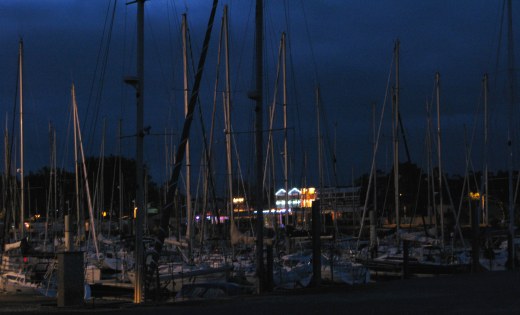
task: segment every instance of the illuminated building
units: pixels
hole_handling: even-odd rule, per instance
[[[333,220],[338,219],[346,220],[352,223],[357,220],[362,208],[360,200],[361,187],[324,187],[320,193],[315,187],[307,187],[303,188],[291,188],[288,193],[284,188],[278,190],[274,193],[275,207],[266,209],[262,212],[273,220],[266,220],[266,224],[271,224],[275,222],[282,223],[284,214],[289,214],[289,224],[302,225],[307,225],[311,220],[311,211],[312,205],[315,200],[320,199],[321,203],[321,212],[329,217]],[[244,197],[237,196],[233,198],[233,206],[234,212],[238,217],[245,218],[255,214],[254,209],[249,209]]]
[[[317,199],[316,198],[316,194],[317,194],[315,187],[312,187],[308,188],[302,188],[301,191],[301,208],[311,208],[312,206],[312,202]]]
[[[276,204],[276,208],[278,212],[292,211],[292,209],[301,207],[301,191],[296,188],[292,188],[286,195],[285,189],[281,189],[276,192],[275,195]],[[288,208],[286,205],[286,199],[288,203]],[[286,196],[287,195],[287,199]]]
[[[245,212],[246,211],[245,198],[243,197],[234,197],[232,200],[233,206],[233,210],[235,214],[241,214]]]

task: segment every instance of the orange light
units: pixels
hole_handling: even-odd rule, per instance
[[[308,208],[312,207],[312,203],[316,198],[316,190],[313,186],[309,188],[302,188],[300,198],[300,203],[302,207],[307,208]]]
[[[469,192],[469,198],[472,200],[479,200],[480,198],[480,193],[478,192]]]
[[[232,198],[234,199],[232,200],[234,204],[242,203],[244,202],[244,198],[242,197],[234,197],[236,198]]]

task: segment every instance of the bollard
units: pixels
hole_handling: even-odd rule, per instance
[[[58,260],[58,294],[57,301],[58,307],[73,306],[83,305],[84,301],[84,273],[83,252],[75,251],[77,252],[62,252],[57,254]]]

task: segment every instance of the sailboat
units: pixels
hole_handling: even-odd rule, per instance
[[[141,303],[145,298],[144,291],[158,291],[166,285],[173,291],[181,290],[179,286],[186,282],[201,281],[207,281],[211,278],[226,276],[232,268],[229,264],[217,265],[213,264],[209,265],[205,264],[192,254],[193,246],[192,213],[188,211],[189,228],[185,240],[177,239],[171,245],[176,246],[186,244],[188,249],[187,255],[182,248],[180,260],[171,260],[161,256],[167,246],[172,202],[163,207],[161,215],[160,227],[156,230],[152,243],[147,248],[143,241],[143,219],[144,213],[142,205],[142,200],[138,201],[141,192],[137,190],[136,207],[137,205],[135,264],[132,270],[127,271],[127,275],[134,286],[134,303]],[[195,77],[190,98],[188,98],[187,78],[185,76],[185,121],[181,138],[181,143],[178,147],[175,159],[175,163],[168,190],[173,192],[177,190],[179,177],[184,158],[189,156],[188,141],[193,114],[197,99],[208,46],[218,1],[214,1],[199,63],[199,67]],[[134,87],[141,89],[143,77],[142,52],[143,20],[144,0],[136,1],[138,5],[138,53],[138,83]],[[141,143],[137,143],[137,173],[142,166],[142,137],[137,137]],[[142,111],[138,116],[138,130],[142,130]],[[141,90],[138,94],[138,112],[142,107]],[[138,186],[143,182],[142,178],[137,174]],[[189,196],[187,202],[191,202]]]
[[[396,85],[393,100],[394,109],[393,114],[394,167],[395,227],[395,233],[379,240],[377,246],[365,247],[358,253],[357,260],[371,269],[374,275],[390,275],[400,277],[406,277],[412,274],[440,274],[466,272],[470,270],[470,261],[469,253],[465,248],[457,249],[452,246],[445,246],[444,215],[443,203],[444,177],[442,172],[441,155],[440,124],[440,77],[439,73],[435,73],[435,82],[437,105],[437,125],[438,181],[437,187],[439,199],[436,214],[440,220],[435,219],[436,227],[432,236],[425,227],[423,231],[404,231],[400,222],[399,187],[398,129],[400,121],[399,108],[399,42],[397,40],[394,48],[396,69]],[[368,199],[364,202],[366,207]]]
[[[487,249],[483,251],[479,259],[480,266],[488,270],[513,270],[517,269],[520,262],[520,239],[516,234],[516,228],[515,223],[517,216],[515,213],[517,192],[520,181],[520,176],[516,184],[517,188],[513,187],[513,152],[514,150],[513,139],[515,131],[514,126],[514,109],[517,100],[515,92],[516,86],[515,61],[513,25],[513,5],[511,0],[504,0],[503,5],[503,15],[507,15],[507,96],[508,112],[507,135],[508,187],[508,219],[506,220],[507,226],[507,240],[495,242],[491,239],[487,239]],[[484,206],[484,220],[489,219],[488,207],[489,201],[487,171],[487,165],[485,165],[485,198],[488,200],[482,200]],[[485,155],[487,155],[487,129],[485,131]],[[487,102],[487,86],[484,86],[485,90],[485,97]],[[487,116],[485,116],[485,129],[487,126]],[[487,74],[484,79],[487,80]],[[498,243],[497,247],[494,243]]]
[[[2,253],[2,261],[0,267],[0,292],[10,293],[33,294],[37,294],[38,283],[30,278],[30,269],[35,263],[34,259],[22,255],[22,246],[27,247],[26,239],[21,241],[15,242],[10,244],[6,244]]]
[[[45,278],[50,282],[51,276],[44,277],[47,272],[52,269],[53,257],[46,257],[42,258],[34,255],[30,255],[31,247],[25,234],[26,234],[25,218],[24,193],[24,174],[23,170],[24,166],[23,143],[23,85],[23,42],[20,38],[19,45],[18,66],[19,74],[19,78],[20,132],[20,184],[21,197],[20,201],[19,232],[13,231],[15,238],[14,242],[6,242],[2,251],[0,267],[0,292],[23,294],[40,294],[38,290],[42,285]]]

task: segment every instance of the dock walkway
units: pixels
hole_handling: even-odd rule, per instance
[[[225,314],[245,314],[249,315],[264,314],[441,314],[520,314],[520,272],[490,272],[474,274],[464,274],[379,282],[363,286],[354,287],[333,285],[325,285],[318,288],[309,288],[282,292],[278,291],[266,294],[216,299],[155,304],[150,302],[143,305],[135,305],[129,301],[99,299],[95,299],[82,306],[58,308],[55,299],[22,296],[0,295],[0,314],[57,314],[86,313],[107,314],[111,313],[130,314],[174,314],[179,315],[210,314],[214,315]]]

